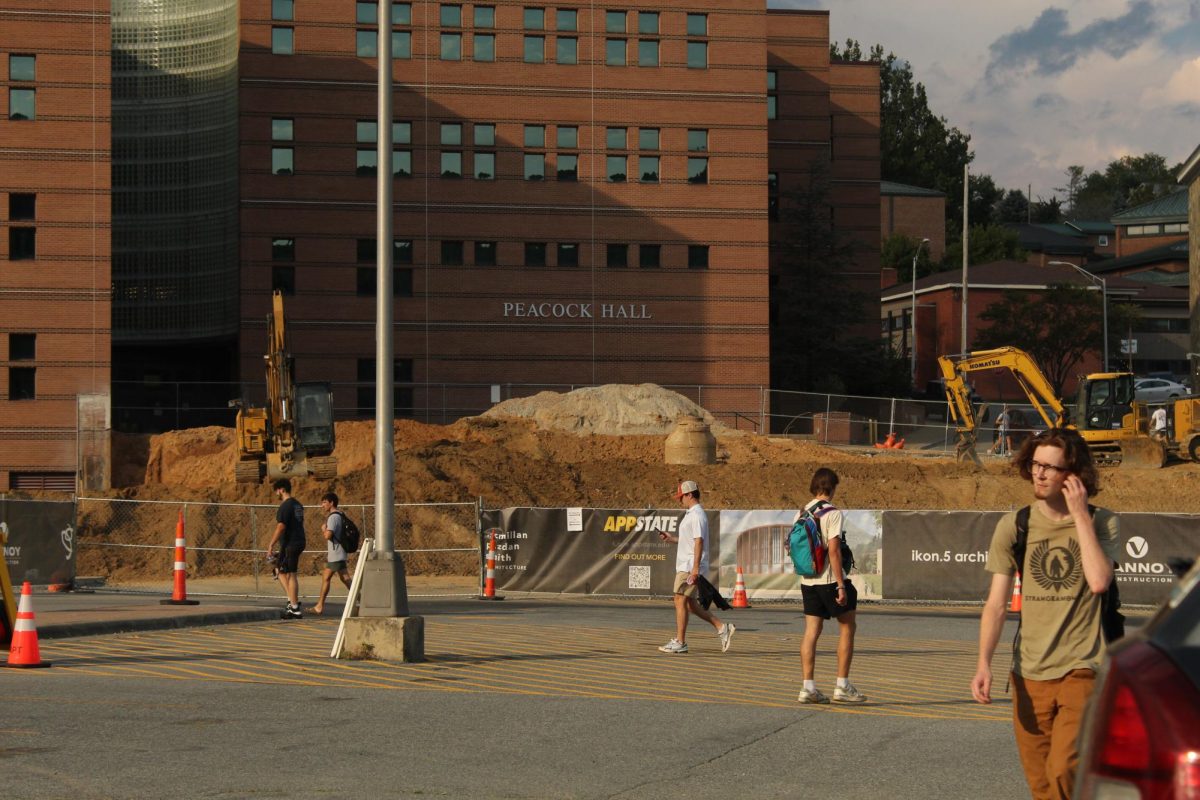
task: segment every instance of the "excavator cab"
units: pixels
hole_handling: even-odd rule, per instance
[[[335,434],[332,389],[330,383],[298,383],[295,391],[297,407],[298,429],[300,445],[310,455],[327,455],[333,452],[335,444]]]
[[[1083,431],[1109,431],[1123,428],[1124,417],[1131,413],[1134,399],[1134,376],[1130,373],[1098,373],[1087,376],[1080,382],[1076,403],[1075,424]]]

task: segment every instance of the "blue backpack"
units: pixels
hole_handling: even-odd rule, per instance
[[[800,576],[811,578],[819,576],[824,572],[828,555],[826,543],[821,533],[820,518],[835,507],[827,503],[820,503],[811,511],[803,509],[788,535],[787,544],[795,573]]]

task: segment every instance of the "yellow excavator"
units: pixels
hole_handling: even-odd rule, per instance
[[[977,426],[976,413],[970,399],[965,375],[987,369],[1007,369],[1013,376],[1047,427],[1067,427],[1077,429],[1098,462],[1133,467],[1159,468],[1165,464],[1166,449],[1162,444],[1149,438],[1149,417],[1145,405],[1134,400],[1134,375],[1128,372],[1094,373],[1080,379],[1077,397],[1072,407],[1066,406],[1056,395],[1051,385],[1030,355],[1016,347],[1005,347],[957,356],[941,356],[938,360],[951,413],[957,427],[958,438],[956,455],[959,461],[971,460],[980,465],[976,449]]]
[[[282,293],[275,291],[273,295],[273,313],[267,316],[268,350],[264,358],[266,371],[267,403],[265,407],[249,407],[241,400],[231,401],[230,406],[238,409],[236,421],[237,457],[234,467],[236,481],[240,483],[260,483],[265,475],[273,479],[312,476],[319,479],[336,478],[335,437],[332,388],[329,383],[295,383],[294,358],[288,349]]]

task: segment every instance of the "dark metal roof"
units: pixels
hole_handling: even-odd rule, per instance
[[[1005,260],[970,266],[968,270],[969,289],[988,289],[1041,290],[1056,284],[1095,286],[1096,282],[1069,266],[1050,265],[1044,266],[1022,262]],[[1129,277],[1113,276],[1105,279],[1109,296],[1142,296],[1151,293],[1178,291],[1173,287],[1159,286],[1142,281],[1133,281]],[[961,287],[962,279],[961,267],[918,278],[916,285],[917,295]],[[911,282],[901,282],[881,289],[881,301],[885,302],[911,296],[912,286]],[[1082,269],[1093,272],[1089,266]]]
[[[1116,228],[1111,222],[1099,221],[1067,220],[1065,224],[1085,235],[1111,235],[1115,234]]]
[[[936,190],[917,187],[889,181],[880,181],[880,194],[883,196],[907,196],[930,197],[946,197],[945,193]]]
[[[1185,187],[1180,187],[1156,199],[1115,214],[1112,218],[1113,223],[1122,225],[1157,222],[1186,222],[1188,213],[1188,194]]]
[[[1124,257],[1108,259],[1090,264],[1085,268],[1090,271],[1098,274],[1131,268],[1176,261],[1188,262],[1188,239],[1184,238],[1178,241],[1163,245]]]
[[[1005,226],[1017,231],[1021,249],[1053,255],[1090,255],[1095,248],[1079,234],[1068,235],[1054,230],[1053,226],[1040,224],[1010,223]]]

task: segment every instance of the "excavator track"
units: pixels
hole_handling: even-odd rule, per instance
[[[331,480],[337,477],[337,459],[333,456],[326,456],[322,457],[309,457],[307,461],[309,470],[313,477],[320,480]]]

